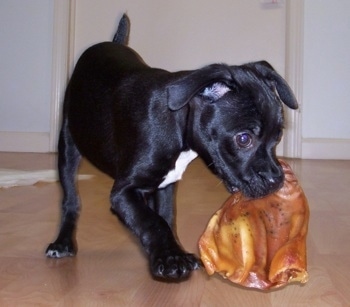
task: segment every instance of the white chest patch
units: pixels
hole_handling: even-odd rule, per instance
[[[165,176],[163,181],[159,186],[159,188],[163,188],[170,184],[175,182],[181,179],[184,172],[189,163],[199,155],[196,152],[192,150],[188,150],[188,151],[181,152],[175,164],[175,168],[169,171],[169,173]]]

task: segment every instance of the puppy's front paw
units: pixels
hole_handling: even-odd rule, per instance
[[[162,251],[156,255],[151,259],[151,272],[153,276],[157,279],[163,279],[169,281],[180,281],[188,278],[192,271],[200,268],[200,261],[192,254],[186,253],[180,250],[165,250],[167,251]]]
[[[73,243],[71,242],[59,242],[50,243],[46,250],[46,256],[50,258],[61,258],[65,257],[74,256],[76,253],[76,249]]]

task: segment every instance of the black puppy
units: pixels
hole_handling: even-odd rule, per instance
[[[198,70],[171,73],[167,71],[148,67],[136,52],[125,46],[129,29],[129,19],[125,15],[121,20],[113,42],[104,42],[91,47],[79,59],[66,91],[59,144],[58,169],[63,192],[61,228],[57,240],[48,246],[46,253],[48,257],[60,257],[71,256],[76,253],[75,233],[79,210],[79,201],[75,184],[75,178],[81,155],[85,157],[101,170],[115,179],[110,197],[112,210],[119,218],[139,239],[149,259],[151,273],[154,277],[175,280],[183,279],[200,266],[196,257],[183,251],[173,236],[173,202],[174,182],[179,180],[188,163],[198,155],[203,159],[211,170],[218,175],[231,192],[240,190],[249,197],[261,197],[278,189],[283,181],[283,173],[275,155],[275,148],[281,137],[283,125],[282,101],[290,108],[297,109],[297,102],[287,83],[273,69],[267,62],[259,62],[238,66],[219,64],[210,65]]]

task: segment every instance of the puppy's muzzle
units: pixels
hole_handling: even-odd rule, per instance
[[[278,190],[283,186],[284,176],[283,172],[276,171],[273,173],[270,171],[260,171],[255,173],[248,178],[246,176],[241,184],[242,185],[237,187],[233,187],[229,189],[232,193],[239,190],[247,197],[255,199],[256,198],[260,198],[268,195]]]

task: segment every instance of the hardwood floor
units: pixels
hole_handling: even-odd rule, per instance
[[[0,189],[0,306],[229,306],[350,306],[350,188],[350,161],[288,160],[297,175],[309,200],[311,212],[308,240],[308,268],[310,279],[306,285],[291,285],[279,290],[264,292],[237,287],[217,276],[208,277],[204,271],[196,271],[188,281],[176,284],[167,284],[152,280],[148,272],[147,263],[135,240],[109,211],[109,192],[112,181],[84,161],[80,173],[96,175],[93,179],[80,181],[79,188],[83,206],[77,236],[79,251],[77,257],[61,259],[47,259],[44,255],[45,248],[55,237],[58,225],[60,193],[58,183],[40,183],[36,185],[6,189]],[[198,254],[197,241],[212,214],[219,208],[228,195],[220,181],[207,171],[201,161],[197,159],[190,165],[178,187],[177,202],[177,226],[178,236],[186,250]],[[22,154],[0,153],[0,168],[10,168],[26,170],[55,168],[55,156],[47,154]]]

